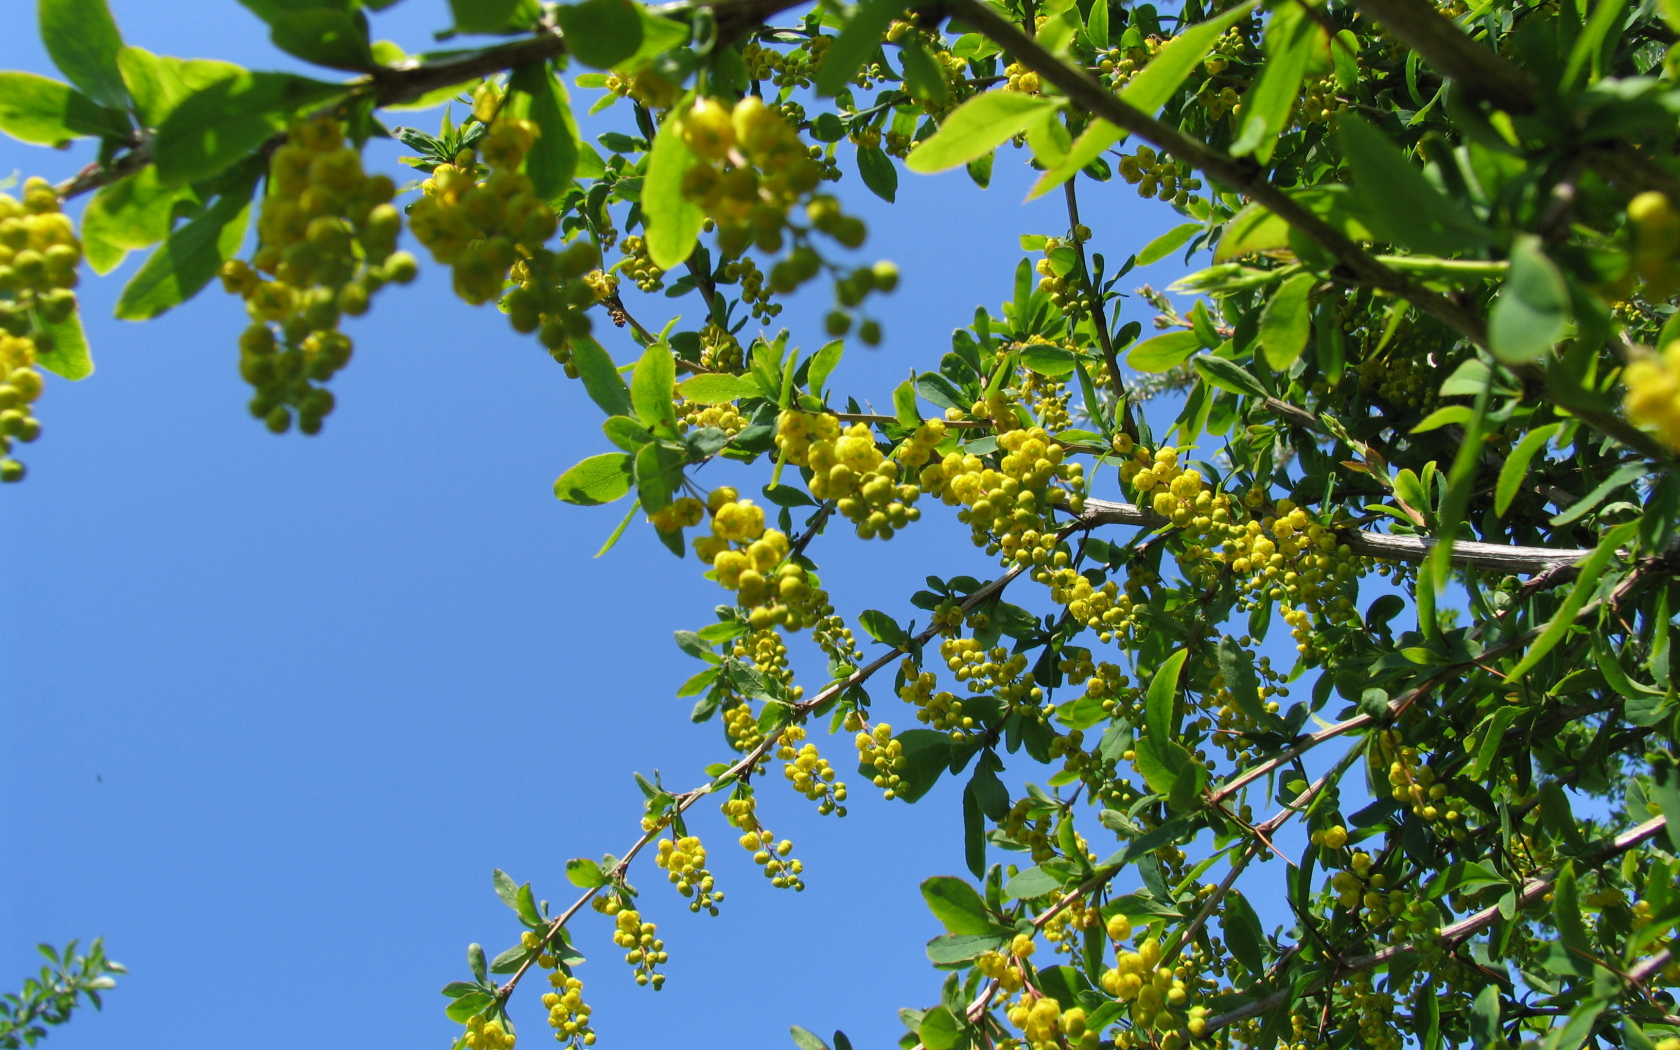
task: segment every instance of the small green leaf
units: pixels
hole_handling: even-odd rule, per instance
[[[759,396],[760,392],[756,383],[748,378],[726,374],[704,374],[692,377],[677,385],[676,390],[686,400],[694,403],[712,405],[734,401],[739,399]]]
[[[662,269],[671,270],[683,263],[693,251],[705,219],[704,211],[683,194],[683,180],[686,172],[698,162],[698,158],[682,139],[677,119],[668,118],[660,128],[652,145],[642,189],[641,205],[647,226],[646,241],[652,261]]]
[[[1145,341],[1134,347],[1128,354],[1126,359],[1129,366],[1141,372],[1156,373],[1165,372],[1182,363],[1201,346],[1201,339],[1194,331],[1184,330],[1170,332]]]
[[[1266,304],[1259,323],[1259,338],[1266,363],[1276,372],[1286,372],[1306,347],[1311,329],[1310,294],[1318,279],[1315,275],[1303,273],[1290,278],[1281,285]]]
[[[1231,393],[1263,397],[1269,396],[1263,384],[1245,368],[1237,362],[1211,355],[1198,355],[1191,362],[1204,380],[1213,386]]]
[[[675,365],[669,346],[663,343],[656,343],[649,346],[634,368],[630,386],[631,398],[637,418],[645,425],[656,431],[664,430],[674,434],[676,430],[673,403]]]
[[[924,1050],[954,1050],[963,1039],[962,1029],[955,1016],[947,1007],[940,1005],[928,1011],[921,1021],[917,1034]]]
[[[1237,137],[1229,151],[1236,156],[1253,155],[1261,164],[1269,161],[1279,136],[1285,129],[1299,93],[1302,81],[1315,48],[1323,38],[1323,31],[1299,4],[1276,7],[1266,28],[1264,48],[1268,55],[1260,70],[1260,75],[1243,99],[1243,116]]]
[[[519,6],[519,0],[449,0],[457,31],[465,33],[496,33],[505,29]]]
[[[1258,917],[1252,906],[1239,891],[1233,890],[1227,896],[1222,918],[1222,926],[1227,944],[1232,954],[1250,974],[1257,977],[1265,973],[1264,933]]]
[[[894,201],[898,183],[897,169],[891,159],[878,147],[865,148],[860,144],[855,154],[859,173],[866,187],[877,196],[890,203]]]
[[[191,298],[216,275],[224,261],[235,256],[244,238],[250,208],[249,187],[243,194],[225,193],[202,214],[174,232],[155,250],[121,292],[114,314],[118,319],[137,321],[150,319]]]
[[[1026,196],[1028,201],[1033,200],[1065,182],[1101,156],[1106,151],[1126,137],[1126,132],[1106,120],[1098,119],[1085,129],[1073,143],[1060,163],[1044,173]]]
[[[214,175],[241,159],[274,134],[284,130],[289,119],[298,113],[314,110],[347,93],[346,85],[314,80],[286,73],[240,73],[197,90],[180,102],[158,128],[151,147],[161,183],[178,186]]]
[[[908,650],[910,638],[903,628],[889,615],[878,610],[866,610],[858,616],[859,625],[876,641],[902,650]]]
[[[1137,265],[1142,266],[1151,264],[1167,257],[1190,240],[1199,230],[1203,229],[1203,224],[1194,222],[1180,225],[1149,242],[1137,256]]]
[[[573,179],[580,154],[580,137],[564,86],[546,63],[536,62],[517,67],[508,80],[512,94],[508,103],[509,115],[517,119],[529,119],[537,125],[538,133],[525,161],[525,170],[538,197],[544,200],[554,200],[562,196]]]
[[[49,352],[39,354],[36,361],[40,366],[55,374],[72,381],[83,379],[92,374],[94,366],[78,309],[71,311],[63,320],[45,325],[46,330],[53,336],[53,349]]]
[[[566,872],[568,880],[575,886],[588,889],[607,885],[608,881],[597,862],[587,858],[574,858],[566,862]]]
[[[996,89],[970,99],[948,116],[936,134],[920,143],[907,157],[906,166],[915,173],[932,174],[961,165],[980,157],[1026,129],[1044,114],[1062,105],[1060,100],[1001,89]]]
[[[1485,245],[1492,239],[1486,228],[1433,186],[1388,137],[1348,110],[1337,115],[1336,140],[1352,171],[1354,189],[1367,214],[1373,232],[1379,239],[1406,246],[1428,255],[1451,255],[1454,251]]]
[[[833,340],[821,348],[813,358],[808,369],[807,377],[809,390],[820,395],[824,388],[829,377],[840,361],[843,353],[843,340]]]
[[[1424,433],[1451,424],[1467,424],[1473,420],[1474,414],[1472,407],[1460,405],[1453,405],[1439,408],[1432,412],[1409,431],[1412,434]]]
[[[828,1046],[815,1034],[799,1026],[795,1025],[789,1027],[793,1041],[800,1050],[829,1050]]]
[[[629,0],[587,0],[579,4],[558,6],[555,15],[560,24],[569,53],[584,65],[603,70],[611,69],[637,53],[643,43],[643,25],[637,10],[638,5]]]
[[[27,72],[0,71],[0,130],[21,141],[50,146],[86,136],[112,136],[125,138],[131,133],[127,119],[120,113],[107,109],[68,85]]]
[[[630,390],[606,350],[590,337],[574,341],[573,362],[590,398],[610,416],[630,416],[632,409]]]
[[[934,876],[922,882],[921,892],[930,909],[952,935],[982,935],[992,931],[994,923],[987,913],[984,902],[979,893],[963,879],[949,876]]]
[[[450,1020],[463,1024],[486,1009],[495,1000],[491,994],[479,991],[466,994],[454,999],[446,1008],[446,1014]]]
[[[1021,364],[1029,369],[1042,375],[1059,378],[1074,373],[1076,359],[1073,353],[1063,348],[1045,344],[1032,343],[1027,345],[1021,352]]]
[[[900,40],[900,55],[904,70],[906,88],[914,98],[936,104],[942,103],[947,99],[949,92],[941,69],[918,39],[912,36],[906,36]]]
[[[824,54],[815,79],[815,88],[818,96],[831,97],[839,93],[876,52],[890,24],[906,8],[905,0],[866,0],[855,8],[850,18]]]
[[[126,108],[129,98],[116,59],[124,43],[105,0],[39,0],[39,21],[42,41],[57,68],[74,84],[95,101],[118,110]]]
[[[495,974],[515,973],[534,953],[521,943],[513,946],[499,954],[490,963],[490,973]]]
[[[129,251],[146,248],[169,236],[173,205],[183,192],[178,189],[159,185],[155,167],[149,165],[136,172],[102,188],[89,202],[82,216],[81,233],[96,273],[109,273]],[[116,257],[103,266],[93,261],[94,243],[107,246]]]
[[[1229,635],[1223,635],[1220,640],[1217,651],[1217,662],[1226,687],[1242,712],[1257,723],[1263,725],[1268,721],[1263,702],[1259,694],[1259,682],[1254,669],[1251,654]]]
[[[345,12],[323,7],[286,12],[271,23],[270,38],[277,48],[307,61],[332,68],[361,71],[373,68],[376,64],[362,25]]]
[[[1496,356],[1507,363],[1523,363],[1549,351],[1565,334],[1572,315],[1568,288],[1560,272],[1546,255],[1537,237],[1522,234],[1513,241],[1510,257],[1510,269],[1503,287],[1489,314],[1489,344]]]
[[[915,383],[911,380],[907,379],[894,390],[893,398],[896,418],[900,425],[912,429],[918,427],[922,421],[917,407]]]
[[[1527,432],[1506,459],[1500,470],[1496,487],[1496,511],[1501,517],[1507,512],[1516,495],[1534,457],[1552,437],[1562,429],[1563,423],[1552,423]]]
[[[629,492],[632,478],[630,455],[621,451],[592,456],[575,465],[558,478],[554,487],[556,497],[564,501],[580,505],[597,505],[616,501]]]
[[[1180,672],[1188,656],[1188,649],[1182,649],[1163,661],[1151,681],[1146,698],[1146,721],[1150,746],[1158,750],[1177,735],[1177,726],[1174,714]]]
[[[1563,511],[1549,519],[1549,523],[1554,526],[1568,525],[1586,515],[1613,492],[1645,476],[1650,469],[1642,460],[1624,463],[1579,500]]]

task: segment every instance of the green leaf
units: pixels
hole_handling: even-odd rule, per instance
[[[918,427],[922,421],[917,407],[915,383],[908,379],[895,388],[893,395],[895,414],[900,425],[910,429]]]
[[[831,97],[839,93],[876,52],[890,24],[906,7],[904,0],[866,0],[855,8],[850,18],[824,54],[815,79],[815,88],[818,96]]]
[[[963,1040],[962,1028],[952,1011],[943,1004],[928,1011],[921,1021],[917,1034],[922,1046],[926,1050],[954,1050]]]
[[[1276,372],[1285,373],[1304,350],[1310,336],[1311,322],[1309,296],[1318,279],[1314,274],[1302,273],[1286,280],[1267,302],[1259,322],[1259,338],[1266,363]]]
[[[1379,239],[1406,246],[1427,255],[1449,255],[1458,250],[1486,245],[1492,240],[1488,230],[1432,185],[1387,136],[1347,110],[1337,115],[1336,140],[1352,171],[1354,189],[1366,212],[1371,230]]]
[[[170,232],[172,209],[182,190],[160,186],[154,166],[148,166],[103,188],[88,202],[82,217],[81,232],[90,263],[97,274],[107,274],[119,264],[128,251],[142,249],[163,240]],[[101,245],[105,254],[100,260],[95,259],[95,244]]]
[[[681,482],[683,459],[676,453],[659,444],[648,444],[639,449],[634,457],[634,478],[641,507],[650,515],[670,504]],[[668,544],[678,557],[683,557],[683,548],[679,543]]]
[[[1562,429],[1563,423],[1554,423],[1528,431],[1506,459],[1500,470],[1496,487],[1496,511],[1501,517],[1507,512],[1516,495],[1534,457],[1552,437]]]
[[[949,92],[941,69],[918,39],[908,36],[900,40],[900,54],[903,67],[906,88],[914,98],[936,104],[943,103],[948,97]]]
[[[55,145],[86,136],[113,136],[126,138],[131,133],[127,119],[120,113],[107,109],[68,85],[30,73],[15,71],[0,72],[0,130],[19,140],[39,145]]]
[[[613,502],[623,497],[629,491],[632,477],[630,455],[621,451],[592,456],[575,465],[558,478],[554,487],[556,497],[564,501],[580,505],[596,505]]]
[[[1227,944],[1232,954],[1250,974],[1257,977],[1265,973],[1264,933],[1259,919],[1252,906],[1239,891],[1232,890],[1227,896],[1222,919],[1222,926]]]
[[[454,999],[446,1008],[446,1014],[450,1020],[463,1024],[472,1017],[480,1013],[494,1001],[494,997],[485,992],[472,992]]]
[[[1021,871],[1009,880],[1004,889],[1005,899],[1035,899],[1059,891],[1065,882],[1064,878],[1053,874],[1040,867],[1035,866]]]
[[[449,0],[457,31],[465,33],[499,33],[507,27],[519,5],[519,0]]]
[[[150,256],[121,292],[115,311],[116,318],[133,321],[148,320],[191,298],[215,276],[223,263],[236,254],[244,238],[250,206],[248,187],[244,194],[225,193],[202,214],[174,232]]]
[[[376,64],[363,27],[346,12],[323,7],[287,12],[271,23],[270,38],[276,47],[306,61],[333,68],[360,71],[372,69]]]
[[[1198,355],[1191,362],[1203,379],[1211,385],[1231,393],[1249,395],[1262,398],[1268,396],[1265,388],[1257,378],[1237,362],[1211,355]]]
[[[1558,608],[1538,639],[1532,643],[1523,658],[1506,676],[1506,682],[1517,682],[1555,647],[1573,625],[1576,617],[1595,591],[1600,576],[1618,549],[1636,534],[1640,523],[1636,520],[1608,530],[1590,555],[1581,562],[1577,577],[1569,595]]]
[[[1180,672],[1188,656],[1188,649],[1182,649],[1163,661],[1152,679],[1146,695],[1146,722],[1150,747],[1161,753],[1163,746],[1177,735],[1177,726],[1174,714]]]
[[[866,187],[877,196],[890,203],[894,201],[898,182],[897,168],[880,147],[866,148],[860,145],[855,153],[859,173]]]
[[[1102,861],[1101,868],[1123,867],[1190,833],[1192,826],[1190,819],[1181,816],[1172,819],[1130,842],[1124,848]]]
[[[651,259],[660,269],[671,270],[684,262],[693,251],[705,219],[703,210],[684,196],[682,189],[684,174],[699,161],[680,135],[679,120],[668,118],[660,128],[652,145],[642,190],[641,205],[647,227],[646,240]]]
[[[1237,137],[1229,151],[1236,156],[1252,155],[1262,163],[1269,162],[1278,137],[1286,128],[1314,49],[1323,40],[1323,32],[1299,4],[1287,4],[1275,9],[1267,26],[1264,44],[1268,57],[1261,67],[1260,75],[1245,97],[1243,117]]]
[[[948,116],[936,134],[920,143],[908,156],[905,166],[914,172],[930,174],[950,169],[980,157],[1026,129],[1033,123],[1062,104],[1061,100],[999,89],[971,98]]]
[[[935,876],[922,881],[921,892],[929,908],[951,934],[962,935],[980,935],[993,932],[994,923],[987,913],[984,902],[979,893],[963,879],[949,876]]]
[[[575,858],[566,861],[566,872],[568,880],[575,886],[588,889],[607,885],[608,881],[597,862],[587,858]]]
[[[692,377],[677,385],[676,389],[685,400],[700,404],[715,405],[746,398],[759,396],[760,392],[756,383],[748,378],[726,374],[705,374]]]
[[[789,1027],[793,1041],[800,1050],[829,1050],[828,1046],[815,1034],[799,1026],[795,1025]]]
[[[636,417],[652,430],[664,430],[674,434],[676,430],[673,401],[675,366],[669,346],[663,343],[656,343],[649,346],[634,368],[630,386],[631,398]]]
[[[1562,1027],[1554,1030],[1543,1043],[1544,1050],[1579,1050],[1591,1034],[1598,1018],[1607,1005],[1602,999],[1589,999],[1575,1007]]]
[[[969,935],[961,936],[944,934],[927,941],[926,954],[929,961],[937,965],[965,962],[975,959],[985,952],[995,950],[1008,943],[1011,938],[1008,934],[979,936]]]
[[[1546,255],[1537,237],[1522,234],[1513,241],[1510,256],[1510,269],[1502,289],[1489,312],[1489,344],[1495,355],[1507,363],[1526,362],[1548,351],[1565,335],[1572,315],[1568,288],[1560,272]]]
[[[629,416],[632,411],[630,390],[605,349],[590,337],[574,341],[573,362],[590,397],[609,416]]]
[[[126,108],[129,98],[116,59],[123,45],[122,38],[105,0],[39,0],[39,19],[42,41],[57,68],[74,84],[93,100],[118,110]]]
[[[1125,85],[1120,94],[1121,100],[1153,117],[1177,92],[1191,72],[1202,62],[1227,28],[1249,15],[1257,5],[1258,0],[1250,0],[1246,3],[1236,5],[1210,19],[1179,32]],[[1140,257],[1139,265],[1146,261]]]
[[[61,321],[45,324],[45,329],[52,335],[54,342],[52,351],[38,355],[37,362],[41,367],[68,380],[80,380],[92,374],[94,366],[78,309],[72,311]]]
[[[142,49],[130,46],[122,49],[116,58],[141,121],[148,127],[158,127],[185,98],[216,82],[234,77],[244,72],[238,65],[212,60],[188,60],[156,55]]]
[[[643,24],[633,0],[586,0],[579,4],[561,6],[555,9],[555,15],[560,24],[569,53],[584,65],[603,70],[611,69],[636,54],[643,44]]]
[[[526,158],[525,170],[538,197],[544,200],[554,200],[560,197],[572,182],[580,153],[579,134],[564,86],[546,63],[538,62],[517,67],[510,76],[509,87],[513,94],[508,103],[511,117],[533,120],[539,132]]]
[[[243,73],[211,83],[185,98],[158,127],[151,150],[163,185],[178,185],[198,181],[228,168],[284,128],[291,116],[318,108],[346,94],[346,86],[283,73]]]
[[[1061,162],[1043,174],[1027,195],[1027,200],[1033,200],[1065,182],[1101,156],[1109,148],[1124,140],[1127,133],[1107,120],[1098,119],[1085,129],[1068,150]]]
[[[900,741],[907,766],[900,772],[901,782],[896,792],[897,797],[912,804],[926,794],[949,767],[951,758],[951,742],[948,733],[927,729],[912,729],[899,734],[894,738]]]
[[[807,388],[820,396],[826,385],[827,380],[840,361],[843,353],[843,340],[833,340],[822,347],[812,359],[807,372]]]
[[[1137,265],[1142,266],[1154,263],[1170,255],[1190,240],[1199,230],[1203,229],[1203,224],[1193,222],[1180,225],[1149,242],[1137,256]]]
[[[1645,476],[1650,468],[1642,461],[1633,461],[1623,464],[1574,504],[1549,519],[1549,523],[1554,526],[1567,525],[1586,515],[1613,492]]]
[[[1085,28],[1087,37],[1092,46],[1100,51],[1109,47],[1109,16],[1107,0],[1101,0],[1101,2],[1093,2],[1087,16]]]
[[[1021,364],[1029,369],[1042,375],[1058,378],[1072,374],[1075,369],[1075,355],[1066,349],[1048,344],[1031,343],[1021,351]]]
[[[513,946],[497,955],[490,963],[490,973],[495,974],[514,973],[535,953],[521,943]]]
[[[1506,734],[1522,714],[1520,709],[1506,706],[1496,710],[1490,718],[1489,725],[1486,734],[1481,741],[1471,767],[1471,775],[1479,780],[1493,766]]]
[[[865,610],[858,616],[858,624],[873,638],[879,642],[901,650],[908,650],[911,640],[906,631],[889,615],[878,610]]]
[[[1552,911],[1559,938],[1565,949],[1569,951],[1577,972],[1580,976],[1590,976],[1592,963],[1584,956],[1591,952],[1591,945],[1581,912],[1577,889],[1577,882],[1572,861],[1564,861],[1552,889]]]
[[[1200,337],[1190,330],[1169,332],[1140,343],[1129,352],[1126,359],[1128,365],[1141,372],[1156,373],[1165,372],[1182,363],[1201,346]]]
[[[1436,409],[1411,429],[1408,433],[1415,434],[1428,432],[1450,424],[1467,424],[1473,420],[1475,411],[1469,406],[1453,405]]]
[[[473,974],[482,985],[487,983],[486,963],[484,950],[480,944],[474,943],[468,945],[468,953],[469,965]]]
[[[1236,639],[1225,634],[1220,640],[1217,651],[1217,660],[1225,686],[1242,712],[1257,723],[1264,725],[1269,719],[1258,691],[1259,684],[1250,653],[1240,645]]]

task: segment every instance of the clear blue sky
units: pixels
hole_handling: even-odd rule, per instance
[[[49,377],[26,483],[0,491],[4,844],[0,883],[0,985],[12,985],[37,963],[32,945],[100,934],[131,971],[101,1013],[81,1016],[48,1045],[146,1050],[209,1041],[264,1048],[444,1046],[455,1033],[437,989],[465,975],[465,945],[507,948],[520,929],[490,890],[497,865],[553,901],[571,900],[564,860],[621,851],[634,839],[640,799],[632,769],[687,787],[727,752],[719,725],[691,726],[674,689],[699,666],[672,645],[672,630],[703,626],[724,593],[660,547],[639,522],[609,558],[590,559],[624,508],[573,508],[552,498],[552,479],[576,460],[607,449],[598,412],[531,338],[514,335],[494,309],[464,306],[423,251],[421,281],[380,294],[369,317],[350,323],[356,359],[333,383],[339,406],[320,437],[273,437],[245,413],[248,390],[236,372],[240,303],[213,286],[192,303],[143,326],[109,319],[135,258],[105,280],[85,272],[81,298],[98,371],[79,385]],[[600,917],[586,910],[575,926],[602,1046],[786,1047],[788,1024],[849,1031],[858,1046],[885,1046],[901,1032],[893,1010],[936,1000],[939,977],[922,960],[922,942],[939,932],[916,890],[924,875],[961,872],[959,785],[944,784],[916,807],[885,803],[857,775],[845,735],[823,745],[854,791],[847,819],[823,818],[771,776],[760,813],[808,865],[803,896],[770,889],[709,805],[695,811],[726,899],[721,917],[691,916],[675,893],[639,866],[632,876],[672,955],[664,992],[636,988]],[[910,367],[931,368],[975,307],[1008,297],[1020,233],[1063,231],[1060,196],[1018,208],[1031,174],[1007,151],[986,194],[959,173],[932,180],[905,174],[896,209],[868,195],[846,155],[840,196],[872,224],[864,257],[897,260],[904,282],[880,307],[888,338],[882,350],[848,349],[836,386],[880,406]],[[834,532],[813,548],[842,612],[878,607],[904,615],[923,574],[993,573],[942,507],[888,545]],[[127,42],[166,54],[227,59],[255,68],[296,68],[234,0],[112,0]],[[1116,262],[1179,220],[1120,183],[1081,186],[1098,247]],[[410,0],[375,18],[376,33],[419,51],[448,19],[443,0]],[[0,143],[0,170],[65,178],[89,156]],[[20,11],[0,46],[0,66],[54,74]],[[829,293],[819,286],[782,315],[798,343],[814,349]],[[548,1040],[533,994],[519,996],[523,1046]],[[910,721],[885,679],[874,694],[888,721]],[[669,301],[631,294],[632,309],[656,327]],[[369,166],[402,177],[392,148],[373,146]],[[1125,286],[1177,276],[1170,261],[1129,277]],[[608,329],[603,340],[622,362],[634,352],[627,336]],[[1106,471],[1095,491],[1116,495]]]

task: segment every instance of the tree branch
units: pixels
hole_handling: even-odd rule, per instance
[[[1525,115],[1537,110],[1538,86],[1527,72],[1471,38],[1426,0],[1354,0],[1358,9],[1428,61],[1437,71],[1459,84],[1475,98],[1485,100],[1514,115]]]

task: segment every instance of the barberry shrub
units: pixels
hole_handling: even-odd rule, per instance
[[[867,0],[855,6],[730,0],[701,4],[451,2],[455,31],[506,40],[412,57],[368,31],[382,4],[255,5],[284,51],[342,74],[263,73],[127,48],[102,0],[40,0],[43,41],[68,81],[0,73],[0,130],[33,144],[98,139],[98,160],[63,186],[32,179],[0,211],[0,480],[24,477],[15,449],[38,438],[43,371],[78,380],[92,370],[74,293],[83,258],[97,274],[160,242],[120,295],[117,316],[140,321],[184,303],[218,275],[252,319],[229,358],[254,388],[250,412],[273,431],[320,432],[353,344],[340,328],[435,263],[469,307],[495,303],[606,414],[600,451],[559,473],[556,497],[584,507],[630,500],[613,539],[638,520],[721,588],[715,618],[675,637],[701,669],[673,690],[724,735],[684,787],[637,776],[646,811],[623,853],[566,865],[577,899],[555,909],[498,869],[493,886],[524,927],[515,943],[445,988],[462,1047],[501,1050],[517,1040],[507,1006],[540,970],[554,1037],[577,1047],[598,1039],[579,970],[584,905],[604,915],[636,983],[660,989],[669,952],[655,916],[727,910],[706,847],[733,836],[777,890],[819,878],[769,826],[775,772],[820,813],[923,798],[940,778],[959,779],[967,874],[928,877],[930,990],[903,1018],[906,1049],[1532,1046],[1680,1050],[1673,935],[1680,918],[1680,708],[1671,679],[1680,447],[1680,18],[1673,4],[1570,0],[1187,0],[1172,14],[1133,0]],[[895,265],[847,263],[869,232],[834,191],[843,154],[867,189],[890,203],[903,172],[987,184],[1000,155],[1066,200],[1065,228],[1022,232],[1017,279],[896,390],[841,393],[830,385],[849,339],[896,352],[870,306],[899,283]],[[956,525],[997,565],[990,579],[933,576],[907,597],[926,623],[834,606],[820,573],[824,550]],[[1080,221],[1079,196],[1133,190],[1183,219],[1149,244]],[[1210,263],[1158,294],[1155,335],[1118,318],[1127,273],[1180,251]],[[816,281],[833,291],[820,331],[764,332],[787,296]],[[366,173],[360,148],[371,135],[401,139],[421,179]],[[458,100],[435,134],[388,122],[393,106]],[[700,468],[721,458],[758,471],[759,491],[703,486]],[[647,857],[681,901],[627,881]],[[617,124],[590,146],[577,130],[581,105]],[[640,355],[616,361],[598,337],[625,328]],[[653,316],[679,298],[687,325]],[[88,194],[78,230],[63,206]]]

